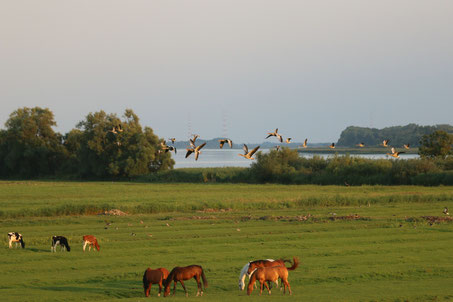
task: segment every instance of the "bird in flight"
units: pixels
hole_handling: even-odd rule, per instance
[[[194,147],[185,149],[187,150],[187,152],[185,158],[187,158],[191,153],[195,153],[195,160],[198,160],[198,158],[201,153],[201,151],[200,151],[206,144],[206,142],[201,145]]]
[[[389,139],[385,139],[387,140],[383,140],[382,146],[387,147],[388,147],[388,145],[390,141]]]
[[[443,211],[443,212],[445,215],[449,215],[449,212],[447,207],[445,207]]]
[[[275,132],[270,132],[266,133],[269,135],[264,139],[270,138],[269,137],[273,136],[277,137],[277,139],[281,142],[283,142],[283,138],[278,132],[278,128],[276,128]]]
[[[306,138],[302,146],[303,148],[307,148],[307,145],[308,139]]]
[[[334,149],[335,147],[335,143],[331,143],[333,144],[329,145],[329,148]]]
[[[219,139],[220,148],[223,148],[224,144],[227,143],[229,143],[227,144],[231,147],[229,148],[232,148],[232,140],[228,139]]]
[[[405,144],[402,146],[406,149],[410,149],[410,144]]]
[[[386,154],[396,158],[399,158],[399,154],[406,153],[401,151],[400,152],[396,152],[395,148],[392,147],[391,149],[391,153],[388,153]]]
[[[243,149],[244,150],[244,154],[238,154],[238,155],[251,160],[256,159],[252,157],[256,151],[261,147],[259,146],[255,147],[253,150],[249,151],[247,146],[248,145],[244,144]]]
[[[291,139],[293,138],[287,138],[286,141],[287,144],[291,143]]]
[[[175,138],[174,138],[169,138],[169,141],[173,142],[172,143],[173,145],[176,140]]]
[[[365,144],[362,142],[356,145],[361,148],[365,147]]]

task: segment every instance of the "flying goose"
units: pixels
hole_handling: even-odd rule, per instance
[[[169,141],[173,142],[172,143],[173,145],[176,139],[174,138],[169,138]]]
[[[401,152],[396,152],[395,148],[392,147],[391,149],[391,153],[388,153],[386,154],[396,158],[399,158],[399,154],[406,153],[404,152],[403,152],[399,151]]]
[[[382,146],[387,147],[388,147],[388,143],[391,141],[388,139],[384,140],[383,141]]]
[[[302,146],[303,148],[307,148],[307,143],[308,139],[306,138]]]
[[[405,144],[402,146],[406,149],[410,149],[410,144]]]
[[[244,144],[243,148],[244,152],[244,154],[238,154],[238,155],[248,159],[252,159],[250,160],[256,159],[252,157],[256,151],[261,147],[259,146],[258,146],[249,152],[247,145]]]
[[[111,132],[115,134],[119,133],[116,131],[116,127],[112,127],[112,129],[110,130],[107,131],[109,132]]]
[[[446,206],[443,211],[443,212],[445,215],[449,215],[448,209]]]
[[[361,148],[365,147],[365,144],[362,142],[356,145]]]
[[[232,148],[232,140],[228,139],[219,139],[220,148],[223,148],[224,144],[227,143],[229,144],[230,148]]]
[[[333,144],[329,145],[329,148],[334,149],[335,147],[335,143],[331,143]]]
[[[286,141],[287,144],[291,143],[291,139],[293,138],[287,138]]]
[[[121,126],[121,124],[117,124],[119,125],[115,127],[115,130],[119,132],[123,132],[123,130]]]
[[[186,149],[187,151],[185,158],[187,158],[191,153],[195,153],[195,160],[198,160],[199,154],[202,152],[200,151],[206,144],[206,142],[204,143],[203,144],[193,148],[188,148]]]
[[[282,137],[278,132],[278,128],[276,128],[275,132],[270,132],[266,133],[269,135],[264,139],[270,138],[269,137],[273,136],[277,137],[277,139],[281,142],[283,142],[283,138]]]

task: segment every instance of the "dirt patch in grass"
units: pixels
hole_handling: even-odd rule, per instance
[[[431,216],[421,216],[421,218],[431,223],[447,222],[451,222],[453,221],[453,217],[445,216],[447,217]]]
[[[110,210],[101,212],[96,215],[101,215],[118,216],[126,216],[129,214],[118,209],[112,209]]]
[[[355,215],[339,216],[333,216],[328,218],[333,221],[340,220],[368,220],[366,221],[372,220],[368,217],[363,217],[357,214],[353,214]]]

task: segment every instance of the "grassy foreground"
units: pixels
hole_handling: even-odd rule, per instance
[[[0,222],[0,232],[4,234],[0,251],[0,294],[2,301],[62,301],[103,300],[145,301],[156,298],[157,289],[153,285],[151,298],[144,298],[141,282],[142,274],[147,267],[167,267],[200,264],[205,269],[209,284],[203,297],[194,297],[196,286],[192,280],[186,282],[190,295],[189,299],[185,298],[179,284],[176,296],[166,300],[245,301],[444,301],[453,300],[453,235],[453,223],[449,221],[428,222],[420,216],[442,216],[443,206],[453,209],[453,187],[338,187],[255,185],[177,185],[110,183],[0,182],[0,203],[3,213]],[[269,298],[266,293],[259,297],[257,290],[249,297],[237,288],[239,271],[248,260],[287,257],[298,256],[302,265],[289,275],[293,296],[284,296],[275,288]],[[132,215],[118,217],[95,215],[54,216],[52,212],[62,204],[75,207],[91,205],[93,211],[105,205],[131,211]],[[51,235],[66,235],[73,249],[68,253],[50,253],[50,239]],[[7,249],[6,233],[10,231],[20,231],[24,236],[26,249]],[[102,247],[100,252],[82,252],[81,239],[84,234],[94,234]],[[154,213],[146,212],[147,206],[156,205]],[[140,213],[141,206],[146,214]]]

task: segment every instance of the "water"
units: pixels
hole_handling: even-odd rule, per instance
[[[182,149],[176,154],[172,153],[173,159],[175,160],[175,164],[174,168],[195,168],[218,167],[249,167],[253,161],[244,158],[238,155],[239,153],[243,153],[243,149],[203,149],[197,161],[195,161],[195,157],[193,153],[187,158],[185,158],[186,151]],[[356,154],[350,156],[354,156],[372,159],[389,159],[390,157],[384,153],[382,154]],[[314,155],[318,155],[325,158],[333,156],[335,154],[303,153],[299,155],[306,158],[310,158]],[[418,154],[401,154],[399,158],[403,159],[418,158]],[[263,149],[262,152],[265,153],[269,152],[269,149]]]

